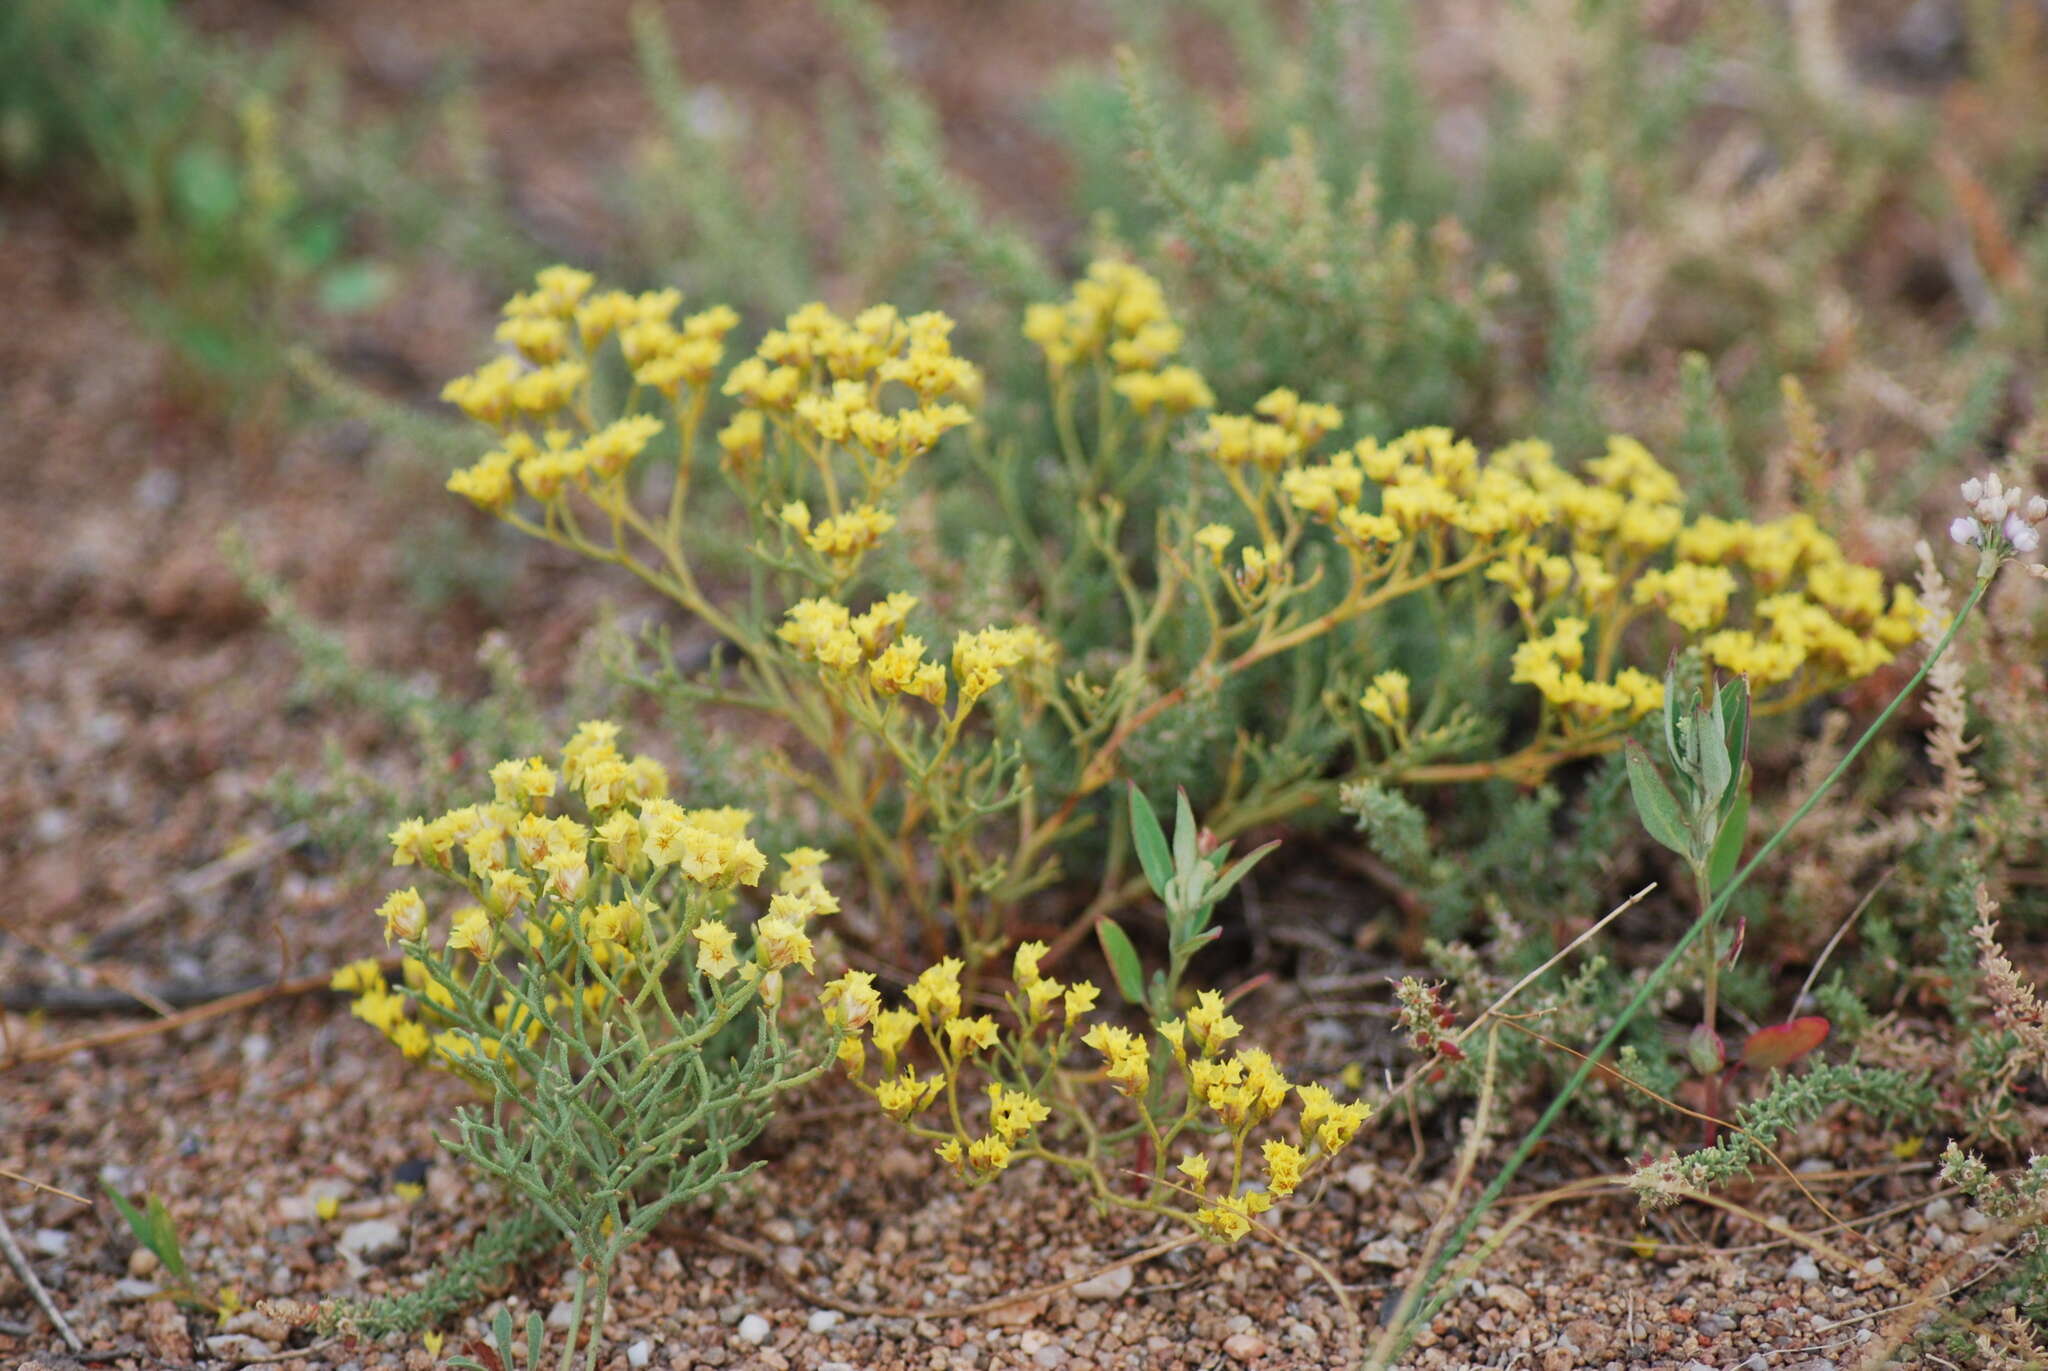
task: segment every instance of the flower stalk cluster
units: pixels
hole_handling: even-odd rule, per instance
[[[509,759],[491,768],[491,799],[402,824],[391,834],[394,865],[421,868],[460,892],[437,913],[416,886],[395,892],[378,911],[386,938],[403,949],[403,978],[394,988],[371,958],[340,969],[332,984],[354,995],[354,1010],[410,1059],[462,1076],[484,1101],[460,1110],[445,1145],[530,1205],[567,1243],[586,1274],[561,1362],[567,1368],[586,1315],[591,1318],[590,1357],[596,1357],[610,1275],[621,1253],[674,1207],[707,1196],[753,1167],[740,1154],[765,1123],[780,1095],[817,1077],[830,1063],[830,1049],[785,1026],[796,1007],[785,978],[816,970],[811,923],[839,909],[821,876],[825,853],[801,848],[784,854],[773,892],[747,923],[745,892],[763,882],[770,860],[746,833],[752,816],[738,809],[688,809],[669,797],[666,771],[651,759],[620,754],[615,725],[598,720],[581,725],[554,765],[539,757]]]
[[[1040,970],[1047,945],[1029,941],[1016,950],[1002,1012],[975,1013],[963,994],[963,962],[949,957],[927,968],[908,986],[903,1004],[886,1008],[868,973],[851,972],[827,987],[823,1008],[830,1026],[841,1031],[840,1060],[850,1079],[908,1134],[926,1141],[961,1181],[980,1186],[1024,1160],[1040,1160],[1082,1179],[1100,1204],[1173,1219],[1216,1241],[1231,1243],[1251,1232],[1255,1218],[1295,1192],[1343,1150],[1371,1112],[1362,1102],[1341,1103],[1324,1085],[1291,1083],[1267,1052],[1230,1047],[1242,1031],[1217,992],[1205,989],[1175,1018],[1150,1020],[1143,1034],[1096,1013],[1100,989],[1089,981],[1061,982]]]
[[[1642,445],[1621,437],[1576,471],[1540,441],[1514,442],[1487,454],[1443,428],[1345,441],[1341,406],[1277,387],[1245,413],[1220,412],[1157,282],[1127,262],[1092,266],[1067,299],[1030,307],[1022,331],[1044,356],[1055,496],[1073,515],[1046,523],[975,426],[986,381],[952,346],[950,319],[878,305],[846,318],[817,303],[798,309],[744,357],[727,356],[738,316],[720,305],[682,315],[679,293],[603,291],[587,273],[556,267],[508,304],[498,337],[508,351],[448,386],[446,397],[494,433],[494,450],[450,478],[449,488],[525,532],[626,570],[667,594],[733,646],[732,667],[677,686],[705,703],[739,706],[778,723],[774,765],[821,804],[857,860],[893,945],[899,909],[921,918],[934,956],[954,929],[971,967],[998,954],[1016,901],[1056,878],[1067,840],[1098,819],[1103,788],[1131,774],[1131,752],[1177,709],[1214,702],[1225,685],[1310,648],[1331,654],[1340,763],[1268,772],[1248,735],[1209,811],[1223,838],[1331,796],[1346,779],[1418,784],[1502,777],[1533,784],[1561,763],[1609,750],[1663,701],[1664,685],[1630,660],[1691,647],[1703,665],[1749,676],[1760,713],[1787,708],[1876,670],[1916,636],[1912,593],[1853,563],[1812,519],[1687,520],[1681,485]],[[1034,575],[1015,600],[1038,599],[1039,622],[959,622],[941,587],[903,583],[907,568],[932,562],[903,517],[932,482],[931,453],[958,429],[996,480],[991,502]],[[1418,595],[1461,622],[1514,627],[1508,682],[1535,692],[1534,723],[1508,746],[1484,745],[1466,680],[1382,660],[1380,614]],[[693,555],[714,473],[747,529],[746,587],[711,593]],[[1111,900],[1136,894],[1128,881],[1103,883]],[[1080,606],[1080,583],[1107,589]]]

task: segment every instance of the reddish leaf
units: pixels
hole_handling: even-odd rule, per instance
[[[1819,1047],[1829,1036],[1832,1024],[1823,1016],[1805,1016],[1784,1024],[1763,1028],[1748,1038],[1742,1050],[1741,1059],[1745,1065],[1758,1070],[1770,1070],[1787,1066]]]

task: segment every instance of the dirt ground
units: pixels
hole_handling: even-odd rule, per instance
[[[460,598],[429,619],[410,609],[399,545],[440,501],[432,475],[393,466],[350,426],[222,421],[123,310],[121,246],[61,196],[6,203],[0,296],[14,325],[0,338],[0,867],[6,874],[0,957],[0,1168],[94,1203],[0,1180],[0,1209],[88,1352],[67,1356],[14,1273],[0,1266],[0,1364],[129,1368],[199,1364],[374,1368],[421,1364],[421,1347],[324,1345],[253,1310],[220,1325],[149,1297],[152,1273],[99,1193],[102,1180],[165,1198],[196,1273],[254,1303],[402,1290],[481,1220],[487,1197],[440,1157],[431,1135],[460,1089],[411,1070],[327,992],[273,995],[252,1009],[76,1051],[51,1045],[151,1023],[123,997],[185,1003],[311,976],[373,949],[371,909],[385,873],[344,865],[287,832],[264,791],[276,775],[315,769],[330,738],[364,764],[401,776],[408,760],[374,723],[292,693],[295,657],[240,592],[218,549],[228,526],[368,663],[474,687],[479,636],[500,627],[543,671],[620,584],[524,548],[495,607]],[[1443,1206],[1451,1139],[1390,1127],[1284,1229],[1299,1251],[1189,1248],[1106,1273],[1100,1268],[1170,1236],[1099,1215],[1035,1168],[970,1195],[828,1087],[779,1120],[761,1146],[776,1159],[716,1214],[673,1224],[628,1259],[604,1357],[606,1367],[1280,1368],[1337,1365],[1418,1265],[1422,1232]],[[1664,1218],[1645,1228],[1625,1190],[1548,1211],[1509,1241],[1424,1336],[1414,1366],[1830,1368],[1852,1364],[1913,1277],[1965,1242],[1962,1211],[1934,1194],[1927,1168],[1853,1170],[1887,1156],[1815,1133],[1791,1154],[1848,1159],[1801,1177],[1855,1226],[1829,1237],[1848,1262],[1821,1262],[1742,1219]],[[365,92],[399,96],[440,54],[493,35],[480,79],[495,134],[523,133],[510,172],[523,202],[573,240],[603,234],[588,166],[640,110],[621,5],[557,6],[505,27],[492,4],[310,3],[276,7],[214,1],[194,9],[207,25],[258,32],[309,23],[342,51]],[[1060,173],[1016,110],[1058,57],[1100,43],[1082,5],[1000,5],[974,27],[938,1],[896,7],[907,50],[938,87],[961,166],[1027,205]],[[786,90],[832,60],[805,6],[753,6],[744,24],[711,2],[671,11],[686,70],[749,90]],[[464,366],[490,305],[454,281],[379,317],[380,341],[427,377]],[[450,1351],[503,1306],[553,1312],[565,1294],[551,1258],[450,1331]],[[1736,1196],[1810,1230],[1829,1222],[1780,1180]],[[1561,1147],[1528,1172],[1534,1188],[1586,1177],[1599,1162]],[[363,1261],[342,1252],[349,1225],[391,1221],[399,1239]],[[967,42],[1001,42],[1012,60],[992,66],[959,60]],[[425,1194],[406,1199],[393,1187],[424,1160]],[[1301,1017],[1278,991],[1265,1009]]]

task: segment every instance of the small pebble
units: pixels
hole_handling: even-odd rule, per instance
[[[1131,1289],[1135,1278],[1132,1268],[1127,1265],[1108,1270],[1075,1285],[1071,1292],[1078,1298],[1084,1300],[1111,1300],[1120,1298]]]
[[[649,1365],[652,1355],[653,1345],[650,1339],[641,1339],[628,1346],[626,1355],[629,1365],[635,1368],[643,1368]]]
[[[546,1323],[549,1328],[568,1329],[575,1317],[575,1310],[573,1302],[569,1300],[559,1300],[554,1303],[547,1316]]]
[[[369,1219],[350,1224],[336,1240],[336,1248],[355,1265],[376,1262],[402,1253],[407,1248],[403,1232],[397,1224],[385,1219]]]
[[[1265,1353],[1266,1345],[1262,1339],[1250,1333],[1236,1333],[1225,1339],[1223,1345],[1223,1351],[1234,1360],[1240,1363],[1250,1363]]]
[[[747,1342],[758,1345],[766,1341],[771,1331],[771,1326],[765,1318],[757,1314],[748,1314],[741,1319],[738,1328],[738,1335]]]
[[[223,1334],[207,1338],[205,1343],[208,1353],[213,1359],[234,1364],[243,1364],[256,1359],[269,1357],[276,1349],[269,1344],[244,1334]]]
[[[1409,1265],[1411,1254],[1409,1246],[1399,1238],[1386,1235],[1367,1244],[1359,1251],[1359,1258],[1368,1264],[1398,1269]]]
[[[1821,1279],[1821,1273],[1817,1265],[1809,1255],[1801,1253],[1788,1265],[1787,1278],[1816,1283]]]
[[[1964,1211],[1959,1225],[1965,1233],[1974,1234],[1981,1233],[1991,1227],[1991,1219],[1981,1210],[1973,1207]]]
[[[39,1228],[32,1234],[31,1243],[39,1253],[53,1257],[63,1257],[69,1250],[72,1240],[71,1235],[61,1230],[48,1228]]]
[[[843,1321],[844,1315],[838,1310],[820,1309],[812,1312],[807,1321],[807,1330],[814,1334],[822,1334],[830,1331]]]

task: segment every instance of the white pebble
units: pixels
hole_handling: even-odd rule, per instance
[[[630,1345],[626,1353],[629,1364],[635,1368],[644,1368],[650,1364],[653,1346],[651,1340],[642,1339]]]
[[[1077,1284],[1073,1288],[1073,1293],[1077,1298],[1085,1300],[1110,1300],[1120,1298],[1130,1290],[1134,1282],[1133,1269],[1127,1265],[1108,1270]]]
[[[72,1240],[71,1235],[61,1230],[46,1228],[41,1228],[34,1231],[31,1241],[36,1250],[45,1255],[53,1257],[63,1257],[68,1251]]]
[[[807,1321],[807,1330],[814,1334],[822,1334],[830,1331],[843,1321],[844,1315],[838,1310],[820,1309],[812,1312]]]
[[[1790,1264],[1787,1271],[1788,1278],[1816,1283],[1821,1279],[1821,1272],[1809,1254],[1801,1253]]]
[[[748,1314],[742,1318],[738,1327],[738,1335],[744,1340],[757,1345],[766,1341],[772,1329],[768,1321],[758,1314]]]

